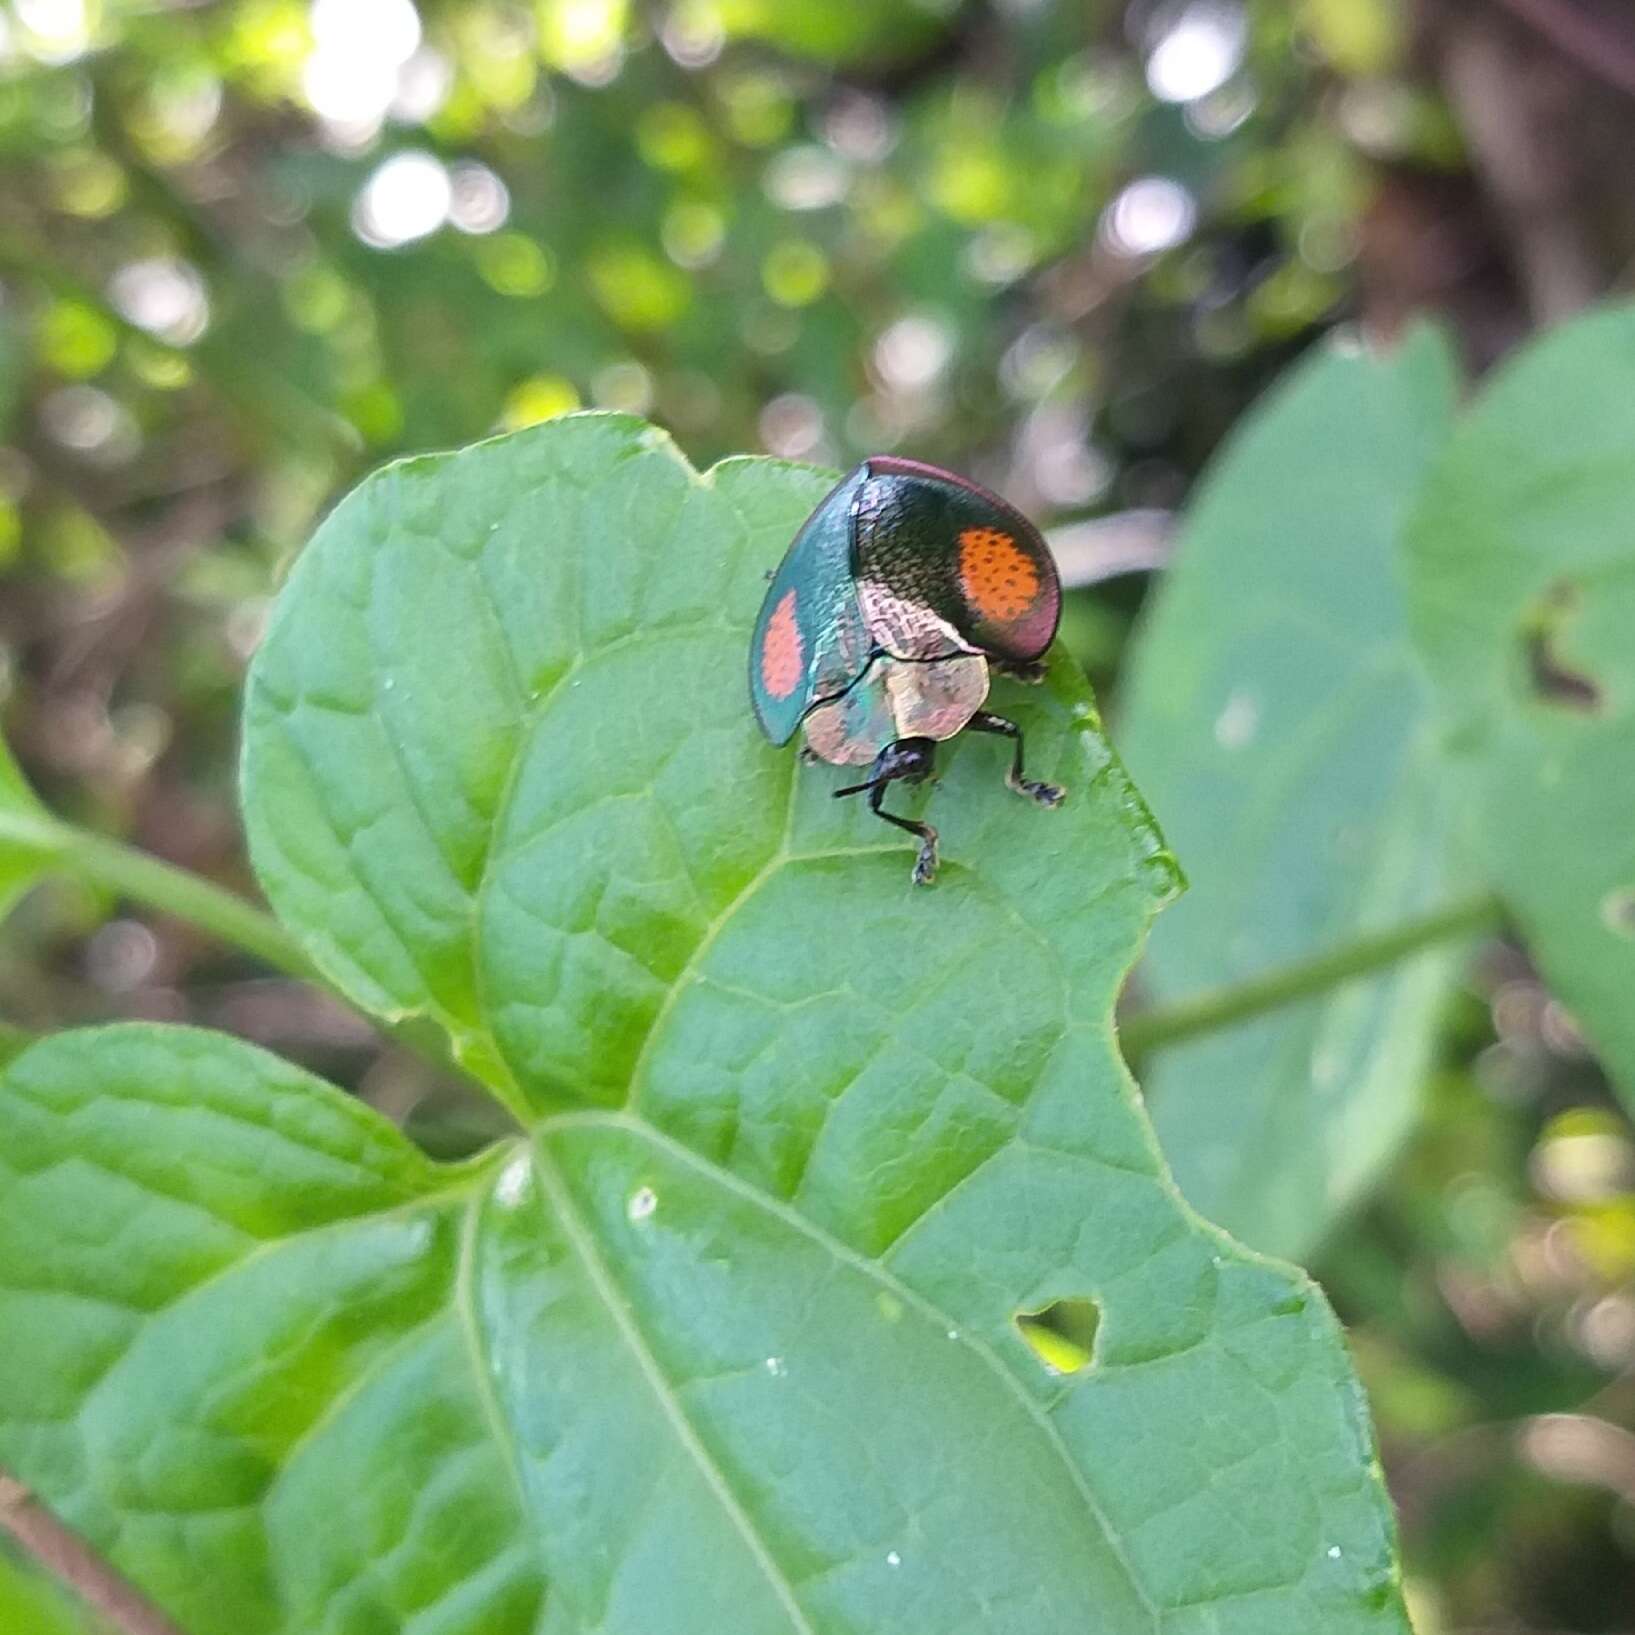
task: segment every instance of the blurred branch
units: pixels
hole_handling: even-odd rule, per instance
[[[1635,1504],[1635,1433],[1592,1414],[1555,1412],[1535,1415],[1523,1422],[1517,1432],[1518,1447],[1524,1459],[1547,1478],[1562,1483],[1601,1487],[1629,1504]]]
[[[1439,29],[1444,84],[1508,237],[1532,316],[1540,324],[1552,323],[1588,305],[1602,292],[1603,280],[1580,219],[1571,151],[1556,126],[1570,120],[1577,106],[1569,91],[1541,68],[1538,53],[1488,16],[1450,8]]]
[[[0,1529],[11,1535],[32,1558],[67,1586],[125,1635],[183,1635],[177,1626],[75,1532],[58,1519],[23,1484],[0,1468]]]
[[[1105,517],[1052,529],[1047,538],[1065,588],[1082,588],[1130,573],[1152,571],[1167,565],[1177,524],[1173,512],[1155,508],[1136,508]]]
[[[1191,997],[1135,1014],[1120,1025],[1119,1034],[1126,1058],[1132,1061],[1149,1052],[1231,1026],[1324,992],[1354,978],[1372,974],[1428,947],[1494,927],[1502,910],[1496,898],[1486,893],[1453,903],[1387,931],[1359,939],[1336,950],[1279,966],[1242,982],[1205,990]]]
[[[1612,19],[1592,16],[1570,0],[1498,0],[1503,7],[1600,80],[1635,97],[1635,36],[1619,34]]]

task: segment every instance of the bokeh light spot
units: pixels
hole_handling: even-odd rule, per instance
[[[352,216],[355,231],[363,241],[377,248],[392,248],[429,235],[447,222],[454,195],[449,173],[438,159],[425,151],[411,150],[393,155],[376,168],[357,197]]]
[[[580,396],[570,381],[558,375],[540,374],[521,382],[507,395],[501,417],[501,424],[508,429],[517,429],[549,420],[578,409],[580,405]]]

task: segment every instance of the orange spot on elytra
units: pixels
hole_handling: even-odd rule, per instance
[[[1041,587],[1037,567],[1010,534],[991,528],[970,528],[960,534],[959,576],[964,595],[974,610],[990,621],[1003,624],[1018,620],[1032,608]]]
[[[761,678],[766,691],[774,698],[783,699],[792,694],[802,677],[803,653],[801,636],[796,617],[796,591],[790,588],[779,602],[767,624],[763,637],[760,661]]]

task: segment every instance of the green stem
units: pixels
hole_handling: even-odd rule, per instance
[[[1334,951],[1279,966],[1244,981],[1205,990],[1186,999],[1152,1008],[1128,1018],[1119,1029],[1125,1055],[1132,1059],[1204,1033],[1212,1032],[1326,991],[1350,979],[1379,971],[1424,948],[1493,927],[1501,917],[1501,905],[1493,895],[1485,893],[1454,902],[1390,930],[1358,939]]]
[[[129,898],[194,925],[225,942],[235,945],[270,966],[302,980],[321,980],[299,945],[272,917],[235,894],[200,876],[95,833],[74,829],[72,847],[63,856],[63,862],[81,876]]]
[[[51,860],[55,865],[85,881],[192,924],[277,969],[302,980],[322,980],[293,938],[269,915],[229,891],[199,876],[111,839],[43,814],[26,816],[7,813],[0,817],[0,837]]]
[[[294,978],[314,983],[347,1005],[352,1001],[315,967],[298,944],[272,916],[205,878],[109,838],[58,819],[41,810],[18,812],[0,810],[0,841],[37,854],[44,862],[126,899],[184,921]],[[470,1079],[474,1073],[454,1057],[444,1032],[417,1019],[391,1023],[371,1016],[374,1026],[445,1073]],[[502,1088],[478,1079],[522,1121],[526,1114]],[[0,1033],[0,1060],[5,1060],[14,1041],[9,1031]]]

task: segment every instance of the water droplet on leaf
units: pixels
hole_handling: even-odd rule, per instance
[[[1258,727],[1260,709],[1254,698],[1245,691],[1237,690],[1231,694],[1214,724],[1214,735],[1217,742],[1225,750],[1239,750],[1253,741]]]
[[[524,1152],[511,1161],[500,1174],[495,1187],[495,1199],[503,1208],[516,1208],[526,1199],[532,1183],[532,1164],[528,1155]]]

